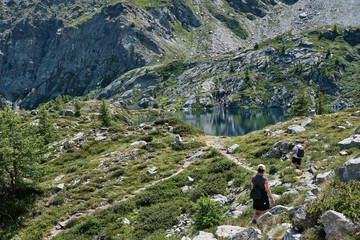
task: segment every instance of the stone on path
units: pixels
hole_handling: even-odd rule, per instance
[[[327,172],[319,173],[316,177],[317,184],[318,182],[319,184],[324,182],[328,180],[334,175],[332,171]]]
[[[239,144],[235,144],[233,145],[227,149],[227,153],[232,153],[236,150],[235,149],[239,147]]]
[[[284,240],[302,240],[304,239],[303,235],[299,233],[292,229],[290,229],[285,232]]]

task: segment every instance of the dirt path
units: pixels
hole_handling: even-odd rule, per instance
[[[69,221],[73,219],[78,218],[83,216],[94,212],[98,210],[110,208],[111,204],[106,204],[96,208],[81,212],[78,212],[70,216],[66,219],[57,223],[57,224],[52,227],[50,235],[45,237],[44,240],[48,240],[51,239],[64,230],[64,228]],[[139,193],[147,188],[156,184],[162,181],[168,180],[169,179],[179,174],[187,168],[193,161],[202,156],[203,152],[203,150],[199,150],[199,151],[193,154],[190,157],[185,159],[185,162],[181,168],[175,173],[165,178],[160,179],[153,182],[152,182],[144,187],[138,189],[134,191],[131,195],[125,197],[120,201],[124,201],[131,198],[135,196],[135,194]]]
[[[206,139],[205,141],[207,146],[212,147],[222,154],[227,158],[231,160],[237,164],[238,165],[246,169],[255,173],[257,172],[245,163],[240,160],[236,157],[228,153],[227,154],[227,149],[225,148],[224,147],[221,142],[222,142],[220,138],[218,137],[213,137],[209,139]]]

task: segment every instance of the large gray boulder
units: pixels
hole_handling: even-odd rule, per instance
[[[269,210],[270,213],[274,215],[276,215],[284,213],[288,213],[290,210],[289,208],[281,205],[276,205],[278,206],[275,206]]]
[[[345,139],[338,143],[339,146],[341,150],[346,149],[355,148],[360,148],[360,135],[358,134],[357,134]]]
[[[316,177],[317,184],[318,182],[319,184],[324,182],[330,179],[334,174],[332,171],[327,172],[319,173]]]
[[[313,226],[314,224],[306,217],[305,208],[301,206],[302,207],[298,207],[294,208],[293,213],[293,218],[291,219],[292,221],[294,226],[301,232]]]
[[[307,130],[303,127],[298,125],[292,125],[288,127],[287,130],[288,133],[295,133],[295,134],[306,131]]]
[[[356,135],[360,135],[360,126],[355,130],[354,134]]]
[[[215,235],[218,239],[222,239],[241,240],[254,240],[258,239],[258,234],[256,230],[252,227],[248,228],[245,228],[237,226],[225,225],[223,225],[218,227],[215,233]]]
[[[360,180],[360,156],[357,156],[359,157],[349,159],[344,165],[344,167],[339,168],[335,169],[335,172],[341,181],[346,182],[356,180]]]
[[[64,109],[60,111],[60,115],[69,116],[75,116],[75,108],[71,106],[69,106]]]
[[[260,230],[263,231],[264,231],[273,223],[274,219],[273,215],[269,212],[268,212],[264,214],[257,219],[257,224]]]
[[[196,236],[192,239],[195,240],[216,240],[216,239],[212,233],[204,232],[205,231],[202,231],[198,232]]]
[[[311,126],[312,122],[312,119],[310,118],[308,118],[304,120],[301,124],[301,126],[305,127],[306,126]]]
[[[342,214],[332,210],[329,210],[321,216],[321,221],[324,226],[324,228],[326,235],[326,239],[329,240],[336,240],[343,239],[347,235],[352,235],[356,233],[358,231],[360,231],[360,229],[353,223]]]
[[[280,141],[276,143],[271,147],[266,155],[267,158],[280,158],[288,153],[290,148],[290,144],[288,142],[282,141]]]

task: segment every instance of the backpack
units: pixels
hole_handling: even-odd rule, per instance
[[[256,200],[261,199],[261,191],[260,187],[259,187],[255,185],[251,191],[250,194],[250,198]]]
[[[302,157],[304,157],[304,148],[302,146],[298,146],[298,149],[297,156],[301,158]]]

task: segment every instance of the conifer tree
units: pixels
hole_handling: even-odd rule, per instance
[[[102,126],[108,127],[112,125],[111,117],[110,115],[108,106],[104,98],[101,100],[100,115],[99,117],[102,124]]]
[[[39,126],[39,132],[42,137],[43,135],[44,140],[44,144],[48,144],[56,140],[57,136],[56,130],[49,119],[48,115],[48,111],[44,105],[39,107],[39,121],[40,119]]]
[[[0,112],[0,177],[1,191],[8,191],[14,193],[19,189],[24,178],[33,179],[39,172],[36,163],[44,152],[42,137],[38,136],[36,127],[30,124],[25,122],[23,117],[15,114],[14,112],[7,108]]]
[[[296,95],[296,101],[291,107],[289,110],[290,114],[290,116],[305,116],[307,111],[311,105],[310,96],[303,91],[301,91],[297,94]]]
[[[315,108],[316,114],[320,114],[319,115],[326,113],[326,108],[324,98],[324,96],[321,91],[318,91],[317,94],[317,98],[315,104]]]
[[[76,100],[75,103],[75,116],[77,117],[81,116],[81,106],[78,100]]]

